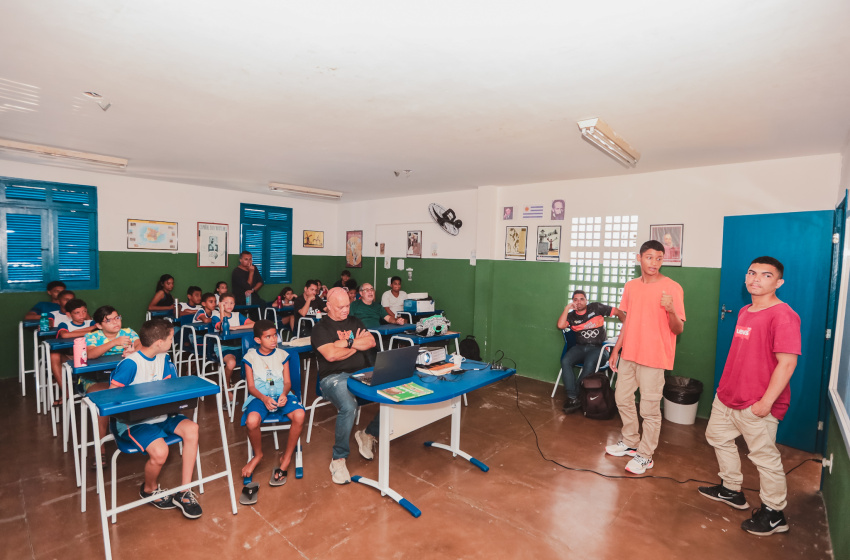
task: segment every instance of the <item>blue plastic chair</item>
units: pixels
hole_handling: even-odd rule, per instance
[[[571,347],[577,344],[575,333],[570,329],[564,329],[562,332],[565,342],[559,362]],[[602,360],[606,353],[606,347],[613,347],[614,343],[615,342],[607,341],[602,345],[602,350],[599,355],[596,366],[596,372],[601,371],[608,370],[609,368],[608,364],[602,365]],[[551,398],[555,396],[561,377],[564,373],[561,367],[553,387]],[[575,364],[575,367],[583,368],[583,364]],[[612,388],[613,386],[613,380],[609,378],[612,382]]]

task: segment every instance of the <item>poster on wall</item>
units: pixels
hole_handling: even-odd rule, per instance
[[[533,204],[522,207],[522,219],[542,219],[544,216],[544,206],[541,204]]]
[[[526,260],[527,233],[528,229],[526,226],[508,226],[506,229],[505,254],[505,259],[510,260]]]
[[[538,226],[537,231],[537,239],[536,260],[541,261],[558,262],[560,254],[561,232],[561,226]]]
[[[357,231],[346,231],[346,267],[351,268],[362,268],[362,245],[363,233],[362,229]]]
[[[127,248],[133,250],[145,250],[178,251],[178,224],[174,222],[154,221],[147,220],[127,219]]]
[[[324,235],[322,231],[303,230],[303,248],[323,248],[323,239]]]
[[[227,267],[227,253],[228,225],[226,224],[197,222],[198,240],[198,256],[197,267]]]
[[[683,224],[664,224],[660,225],[650,225],[650,239],[658,241],[664,245],[665,251],[663,263],[666,266],[682,266],[683,246]]]
[[[414,231],[407,231],[406,258],[421,258],[422,254],[422,230],[416,230]]]
[[[513,207],[503,207],[503,220],[513,220]]]

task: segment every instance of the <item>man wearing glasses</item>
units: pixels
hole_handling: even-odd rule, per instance
[[[391,317],[380,303],[375,300],[375,291],[372,285],[368,283],[365,283],[360,286],[359,291],[361,298],[351,303],[350,310],[351,315],[361,320],[368,329],[372,329],[380,325],[382,321],[386,323],[397,324],[402,325],[405,319],[396,317]]]

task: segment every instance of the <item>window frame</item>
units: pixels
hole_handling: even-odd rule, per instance
[[[252,252],[253,260],[266,284],[287,284],[292,282],[292,224],[293,208],[253,204],[240,203],[240,253],[245,250],[245,232],[249,230],[262,232],[262,238],[259,256],[256,252],[256,247],[252,246],[248,249]],[[280,232],[284,233],[288,242],[282,259],[285,263],[286,274],[282,275],[272,276],[270,265],[272,261],[271,248],[271,232]],[[254,216],[246,216],[246,210],[254,213],[262,212],[264,217]],[[283,216],[284,219],[267,218],[271,212],[274,216]],[[280,263],[281,257],[277,256],[276,261]]]

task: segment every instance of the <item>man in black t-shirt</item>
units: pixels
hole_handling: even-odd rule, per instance
[[[330,468],[334,484],[345,484],[351,481],[346,465],[346,459],[350,452],[350,437],[359,404],[357,398],[347,389],[347,382],[352,373],[369,366],[367,352],[375,346],[375,340],[360,320],[349,316],[349,298],[345,289],[336,287],[328,293],[328,314],[313,329],[311,336],[312,347],[317,351],[318,373],[322,395],[338,409],[335,430],[335,440]],[[379,432],[379,413],[365,430],[354,433],[360,453],[366,460],[374,459],[373,448]]]
[[[235,300],[237,305],[245,305],[247,294],[252,294],[252,304],[263,306],[264,302],[260,299],[259,292],[264,283],[259,271],[253,264],[252,259],[252,253],[248,251],[243,251],[240,255],[239,266],[233,270],[231,285]]]
[[[625,313],[616,308],[596,302],[588,304],[584,290],[575,290],[570,304],[565,307],[557,323],[558,328],[566,331],[568,329],[574,333],[576,342],[561,358],[562,374],[567,395],[563,411],[568,414],[577,410],[581,407],[577,392],[577,385],[585,377],[595,372],[602,346],[606,339],[605,318],[615,316],[621,321],[625,321]],[[572,368],[578,364],[582,364],[582,369],[577,381]]]

